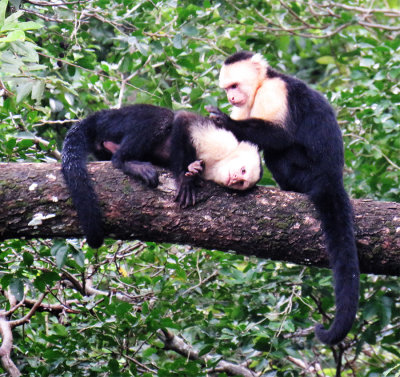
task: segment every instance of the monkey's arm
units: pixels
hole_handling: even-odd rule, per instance
[[[279,149],[284,149],[293,144],[294,138],[292,134],[282,125],[257,118],[251,118],[243,120],[234,120],[217,108],[212,106],[206,106],[206,110],[210,113],[210,118],[219,126],[231,131],[240,141],[245,140],[249,141],[264,148]]]
[[[178,111],[174,117],[171,138],[171,170],[173,171],[177,184],[177,194],[175,200],[179,202],[180,206],[184,208],[196,204],[196,186],[197,174],[186,174],[194,165],[197,159],[196,151],[191,141],[190,132],[190,124],[195,121],[198,116],[192,113],[185,111]]]

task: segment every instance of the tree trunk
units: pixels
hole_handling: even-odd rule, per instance
[[[319,223],[312,205],[305,196],[268,187],[258,187],[246,193],[234,192],[217,186],[209,182],[203,182],[199,188],[199,201],[194,208],[181,209],[174,200],[175,184],[172,175],[160,169],[160,186],[155,189],[149,189],[142,184],[126,177],[123,173],[113,168],[109,162],[97,162],[87,165],[101,202],[104,215],[105,230],[110,237],[126,240],[138,239],[148,241],[188,244],[205,248],[223,250],[233,250],[241,254],[307,265],[327,267],[328,263]],[[69,238],[82,236],[74,209],[60,170],[60,163],[2,163],[0,167],[0,239],[15,238],[51,238],[58,237]],[[362,272],[379,274],[400,275],[400,204],[367,200],[353,200],[356,234]]]

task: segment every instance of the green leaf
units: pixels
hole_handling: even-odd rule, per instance
[[[54,324],[53,327],[54,332],[59,336],[63,337],[67,337],[69,335],[67,330],[64,325],[58,324]]]
[[[204,346],[199,352],[199,357],[200,357],[208,353],[214,348],[213,344],[211,344]]]
[[[372,67],[375,63],[375,61],[371,58],[369,58],[365,57],[360,60],[360,66],[363,67]]]
[[[257,340],[254,346],[255,349],[259,351],[269,351],[271,348],[271,340],[268,338],[266,338],[262,337]]]
[[[75,261],[78,265],[80,267],[84,267],[85,265],[85,256],[82,250],[78,250],[80,251],[74,251],[73,253],[73,257]]]
[[[6,37],[0,38],[0,43],[8,43],[20,40],[22,41],[25,40],[25,35],[24,31],[20,30],[16,30],[9,33]]]
[[[13,13],[4,20],[4,23],[0,30],[3,31],[7,31],[8,24],[9,25],[16,24],[16,25],[18,24],[17,19],[22,16],[24,12],[21,10],[18,11]]]
[[[187,24],[189,25],[185,25],[182,29],[182,32],[186,35],[192,37],[197,36],[199,33],[198,29],[193,25]]]
[[[44,289],[45,291],[47,285],[50,286],[55,282],[59,280],[59,274],[56,273],[52,271],[44,271],[41,275],[37,276],[35,280],[34,281],[34,285],[39,291],[44,292]]]
[[[114,372],[114,373],[119,371],[119,364],[117,360],[113,358],[111,359],[110,360],[108,364],[108,368],[109,366],[110,371]]]
[[[15,137],[12,137],[6,142],[5,147],[6,145],[6,150],[7,154],[11,154],[13,151],[16,145],[17,141]]]
[[[38,80],[33,84],[32,91],[32,92],[31,96],[33,100],[36,100],[36,103],[40,103],[41,99],[42,99],[45,87],[44,81]]]
[[[17,103],[23,102],[22,101],[31,93],[34,81],[32,80],[23,80],[17,87],[17,99],[16,97]]]
[[[21,57],[24,62],[37,63],[39,62],[39,56],[36,50],[36,46],[33,44],[29,42],[24,42],[18,41],[12,44],[12,48],[17,55],[21,56]]]
[[[177,49],[182,49],[183,47],[182,35],[180,33],[176,33],[174,37],[172,43],[173,41],[173,46]]]
[[[157,353],[157,349],[155,348],[149,347],[151,348],[147,348],[143,353],[143,357],[145,358],[149,358],[152,355],[156,353]]]
[[[334,64],[335,62],[335,61],[334,57],[330,56],[323,56],[317,59],[316,60],[318,64],[326,65],[330,64]]]
[[[24,252],[23,255],[23,260],[25,265],[27,266],[31,266],[33,264],[34,260],[34,258],[30,253]]]
[[[62,268],[65,264],[67,259],[68,253],[68,245],[67,245],[63,242],[59,242],[55,243],[51,250],[51,255],[55,256],[56,262],[58,268]]]
[[[117,304],[115,309],[117,316],[118,316],[122,318],[126,316],[126,314],[132,310],[132,305],[128,303],[124,302]]]
[[[8,0],[1,0],[0,3],[0,27],[2,27],[4,25],[6,9],[7,9]]]
[[[25,22],[20,22],[18,23],[16,28],[23,31],[35,30],[43,28],[43,25],[39,23],[32,21],[29,21]],[[4,25],[4,27],[7,27],[7,25]]]
[[[18,278],[13,278],[10,283],[10,287],[9,285],[12,294],[14,295],[17,300],[18,301],[22,301],[22,300],[24,296],[24,283],[22,279]]]

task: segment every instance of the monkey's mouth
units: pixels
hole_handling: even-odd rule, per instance
[[[228,177],[226,181],[226,185],[227,187],[231,187],[236,189],[240,189],[241,185],[240,181],[241,183],[242,181],[240,179],[236,178],[230,178],[232,177],[230,173],[229,173]]]
[[[231,100],[229,101],[231,105],[237,107],[241,107],[245,105],[246,103],[246,101],[245,100],[239,101],[233,100]]]
[[[233,176],[235,175],[230,172],[228,172],[228,176],[226,180],[226,186],[228,187],[232,187],[236,185],[238,180],[238,179]]]
[[[231,185],[231,177],[230,173],[228,173],[228,177],[227,177],[225,185],[228,187]]]

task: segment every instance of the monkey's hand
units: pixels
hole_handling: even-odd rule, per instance
[[[229,118],[230,120],[229,116],[224,113],[218,108],[214,106],[208,105],[204,108],[210,113],[209,117],[217,126],[224,127],[228,124]]]
[[[188,170],[185,174],[186,177],[191,177],[199,175],[203,171],[204,167],[204,161],[202,160],[197,160],[188,165]]]
[[[179,203],[180,207],[185,208],[189,206],[194,206],[196,202],[196,193],[195,184],[194,180],[192,176],[186,176],[185,173],[182,173],[177,180],[177,193],[175,197],[175,201]]]

